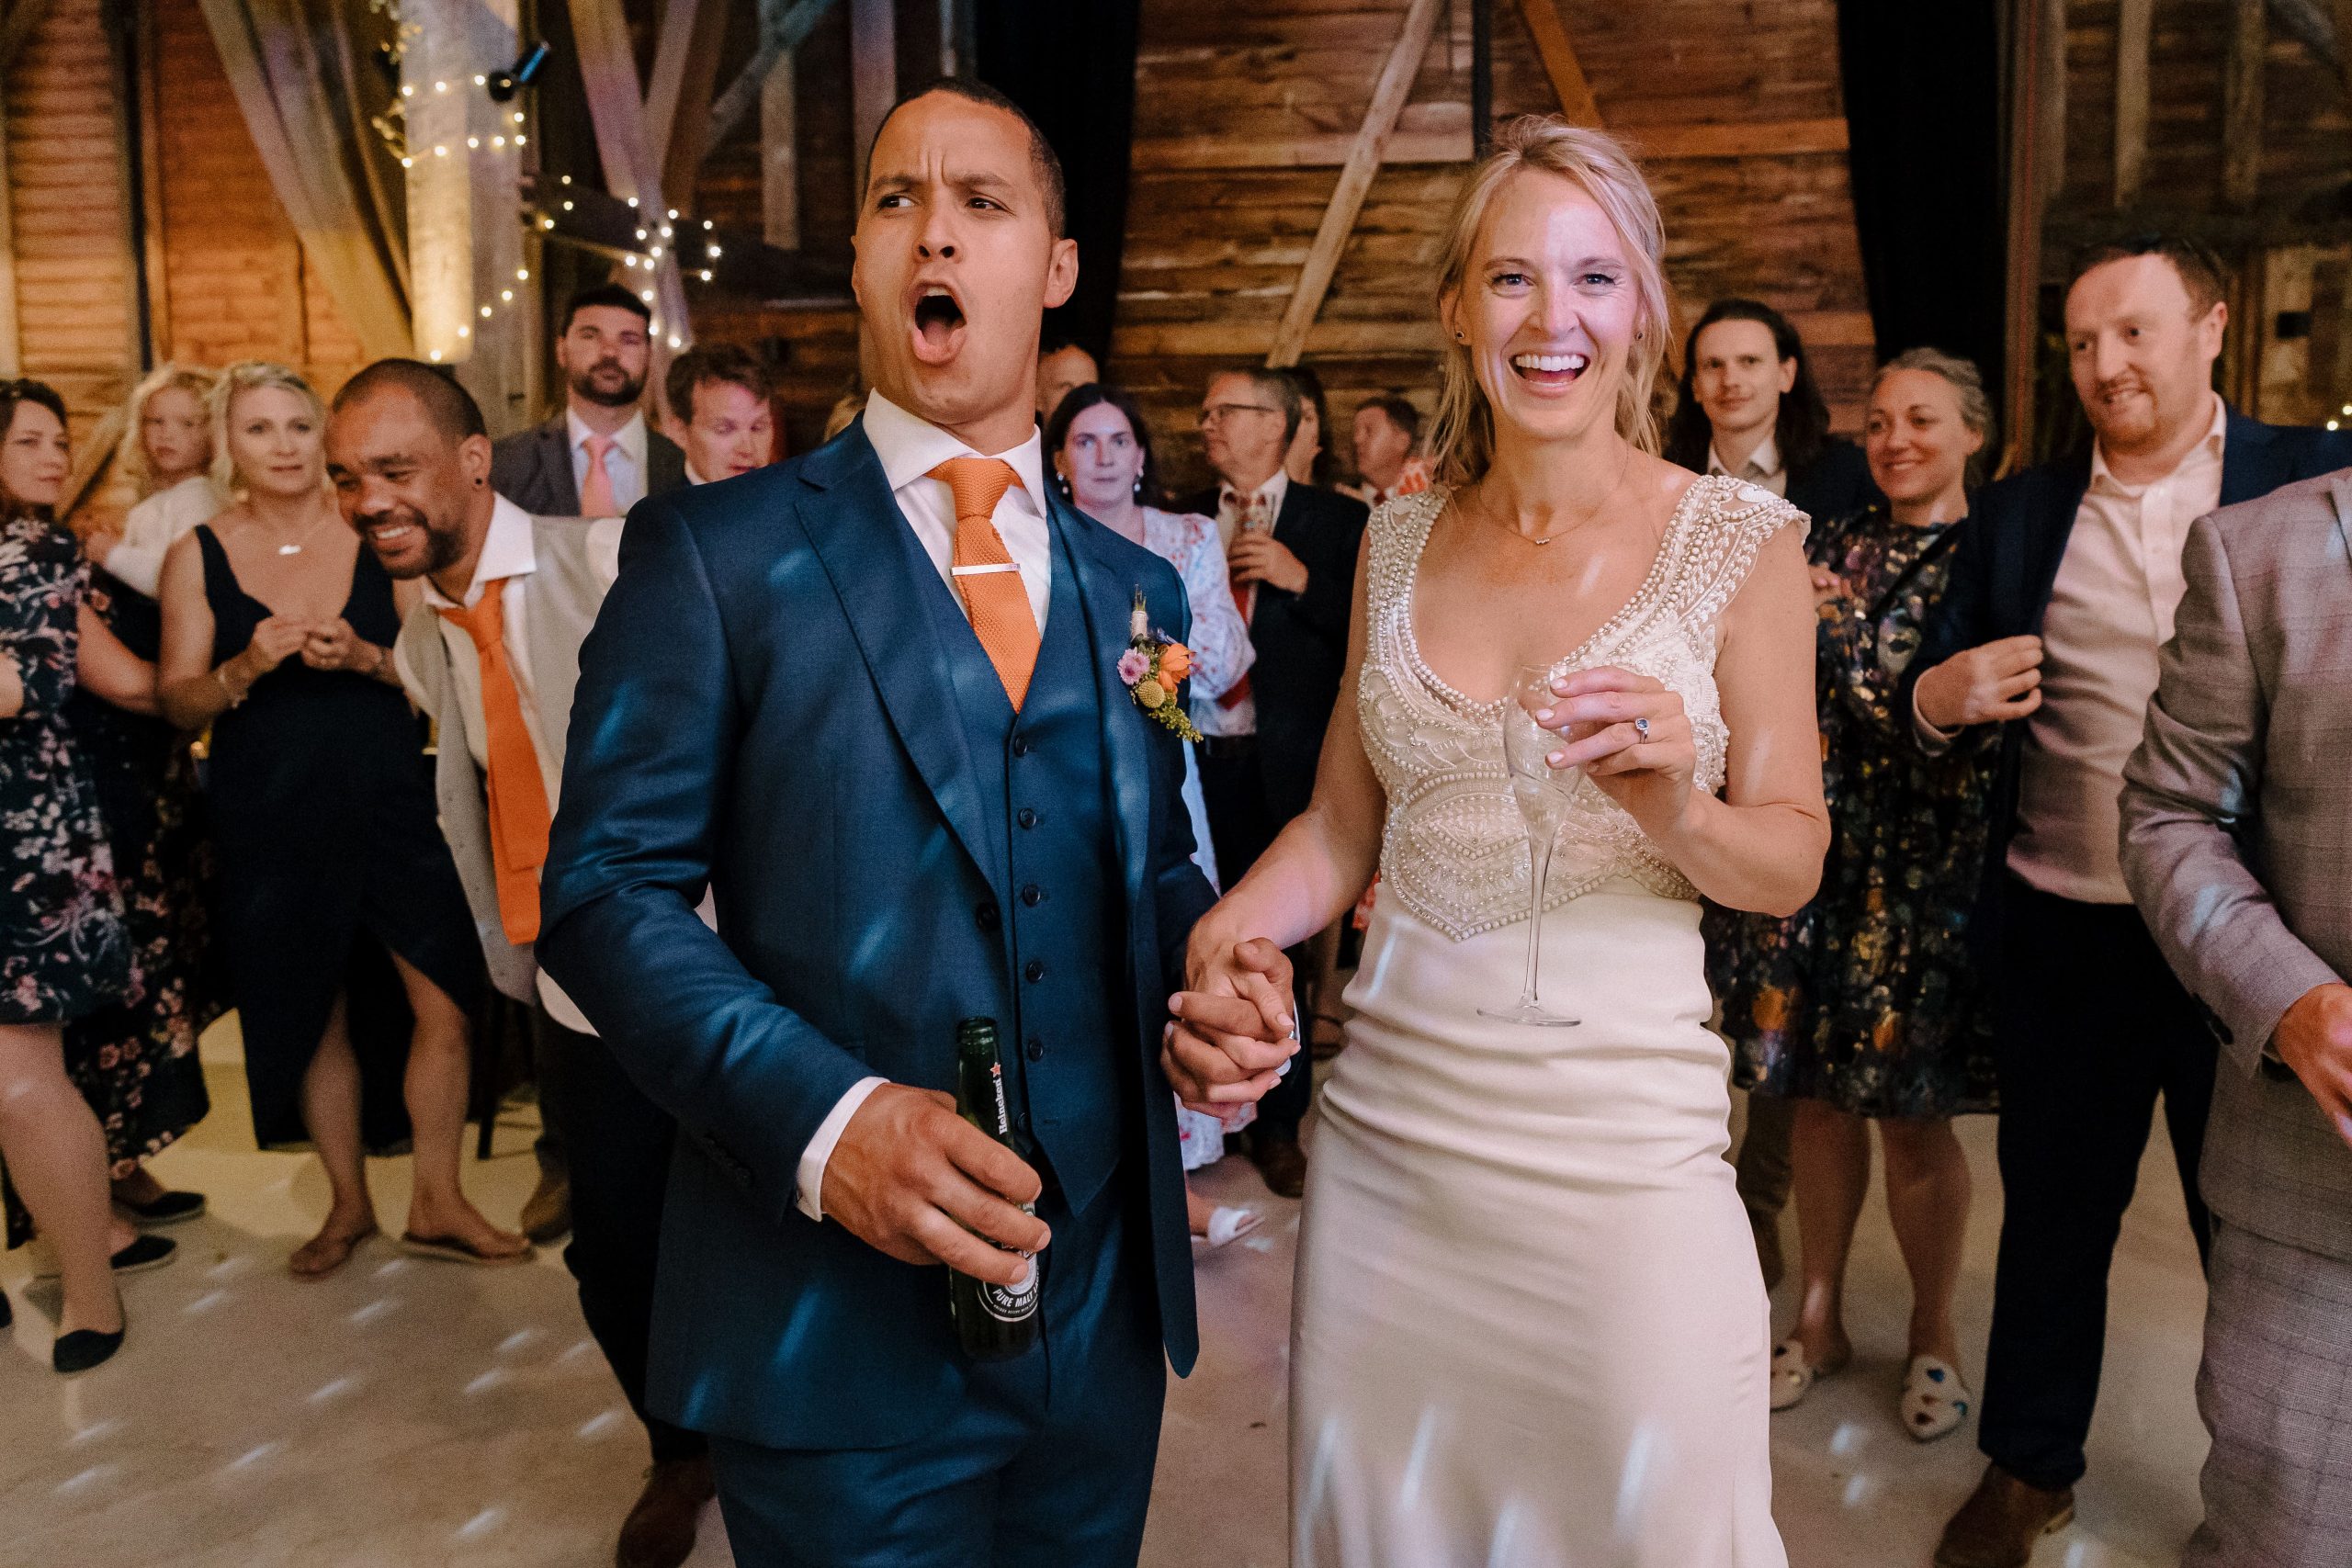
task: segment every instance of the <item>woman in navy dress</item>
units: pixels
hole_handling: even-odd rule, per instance
[[[252,362],[229,368],[215,393],[216,440],[233,504],[172,547],[164,569],[161,693],[166,713],[184,728],[211,728],[207,793],[220,861],[215,914],[242,1026],[255,1135],[264,1147],[309,1143],[322,1157],[334,1201],[319,1234],[291,1255],[290,1269],[304,1279],[333,1273],[377,1227],[364,1179],[363,1152],[387,1153],[413,1139],[414,1187],[402,1243],[411,1251],[475,1262],[520,1261],[530,1254],[523,1238],[494,1227],[463,1195],[458,1174],[469,1077],[469,1013],[483,984],[479,949],[457,873],[437,828],[422,728],[402,696],[390,652],[402,614],[392,582],[340,517],[323,479],[323,408],[309,385],[285,367]]]

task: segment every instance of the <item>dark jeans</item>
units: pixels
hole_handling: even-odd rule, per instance
[[[910,1443],[878,1450],[776,1450],[722,1437],[712,1440],[713,1465],[730,1543],[740,1568],[1134,1568],[1139,1553],[1157,1452],[1167,1375],[1150,1291],[1150,1269],[1141,1213],[1128,1213],[1129,1182],[1115,1178],[1082,1215],[1070,1215],[1057,1188],[1049,1186],[1038,1210],[1055,1240],[1044,1255],[1043,1344],[1017,1359],[969,1366],[962,1397],[935,1427]]]
[[[1220,883],[1228,889],[1234,886],[1265,852],[1284,824],[1274,821],[1269,807],[1259,752],[1253,739],[1231,739],[1212,737],[1196,753]],[[1259,1101],[1256,1126],[1261,1135],[1278,1140],[1295,1139],[1312,1100],[1312,1053],[1303,1048],[1287,1074]],[[1311,1014],[1308,1002],[1309,951],[1305,943],[1287,951],[1294,966],[1294,996],[1303,1041],[1310,1037]]]
[[[648,1345],[662,1219],[675,1124],[644,1095],[597,1038],[571,1031],[534,1009],[543,1111],[571,1154],[572,1237],[564,1259],[576,1279],[585,1322],[648,1432],[655,1461],[697,1457],[707,1449],[704,1438],[648,1415],[645,1403]]]
[[[1983,1452],[2018,1478],[2045,1490],[2071,1486],[2086,1471],[2083,1449],[2097,1400],[2106,1331],[2109,1272],[2122,1217],[2132,1199],[2156,1102],[2161,1096],[2191,1224],[2201,1254],[2210,1247],[2211,1224],[2196,1179],[2219,1053],[2199,1010],[2172,975],[2135,908],[2085,904],[2041,893],[2012,878],[2007,890],[1995,1043],[2001,1107],[1996,1152],[2006,1194],[1979,1438]]]

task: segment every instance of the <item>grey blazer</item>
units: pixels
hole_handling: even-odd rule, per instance
[[[2188,585],[2141,745],[2127,765],[2121,802],[2122,866],[2138,905],[2176,973],[2210,1010],[2223,1053],[2203,1157],[2201,1188],[2213,1211],[2233,1224],[2291,1246],[2352,1262],[2352,1156],[2298,1079],[2267,1049],[2283,1011],[2313,987],[2352,978],[2352,468],[2285,486],[2262,499],[2219,510],[2193,525],[2184,555]]]
[[[580,513],[577,483],[573,472],[566,416],[560,412],[548,421],[494,442],[492,479],[493,490],[535,516],[575,518]],[[647,496],[659,495],[687,484],[684,451],[653,427],[650,416],[647,423]]]
[[[421,602],[401,626],[397,651],[419,705],[437,724],[435,788],[440,822],[463,885],[492,981],[501,992],[522,1002],[535,1000],[537,964],[533,950],[506,941],[497,901],[484,780],[469,742],[469,726],[437,613]],[[610,582],[595,565],[587,522],[577,518],[532,518],[535,564],[524,585],[532,691],[542,743],[564,746],[578,673],[580,646],[593,626]]]

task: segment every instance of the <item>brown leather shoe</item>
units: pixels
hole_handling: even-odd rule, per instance
[[[649,1471],[646,1484],[622,1528],[616,1552],[616,1568],[680,1568],[695,1549],[700,1511],[716,1494],[707,1456],[692,1459],[658,1461]]]
[[[537,1245],[550,1245],[569,1234],[572,1227],[570,1190],[568,1177],[543,1171],[537,1186],[520,1212],[518,1224],[527,1238]]]
[[[2038,1540],[2066,1527],[2075,1517],[2072,1489],[2044,1490],[2021,1482],[1996,1464],[1989,1464],[1976,1491],[1948,1522],[1933,1559],[1939,1568],[2025,1568]]]
[[[1251,1131],[1250,1146],[1250,1157],[1271,1191],[1279,1196],[1291,1199],[1303,1198],[1308,1161],[1297,1136],[1272,1137]]]

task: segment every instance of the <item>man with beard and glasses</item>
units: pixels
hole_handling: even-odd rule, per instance
[[[1986,863],[1972,926],[1993,997],[2004,1208],[1979,1443],[1991,1462],[1976,1492],[1947,1525],[1935,1562],[1946,1568],[2023,1568],[2038,1538],[2069,1520],[2099,1383],[2110,1261],[2160,1095],[2193,1231],[2202,1254],[2211,1230],[2197,1176],[2216,1072],[2216,1043],[2134,906],[2119,855],[2124,764],[2139,743],[2186,585],[2184,550],[2199,517],[2352,462],[2352,435],[2270,426],[2229,409],[2211,386],[2228,315],[2220,265],[2201,245],[2176,236],[2149,235],[2091,249],[2075,268],[2064,308],[2072,378],[2096,439],[2089,451],[2030,469],[1985,491],[1954,555],[1947,592],[1909,668],[1903,697],[1931,752],[1975,724],[2003,725]]]
[[[647,383],[651,352],[650,310],[643,300],[621,285],[607,283],[578,291],[567,302],[554,352],[567,387],[564,411],[538,427],[505,437],[494,444],[491,487],[533,515],[621,517],[639,500],[681,487],[686,482],[684,453],[674,442],[650,426],[639,404]]]
[[[536,964],[539,876],[559,789],[579,650],[616,574],[621,521],[536,517],[491,489],[492,446],[474,400],[438,370],[413,360],[389,359],[362,369],[336,396],[327,433],[328,468],[343,515],[394,580],[424,579],[423,603],[405,620],[393,654],[402,685],[437,726],[436,804],[495,985],[530,1008],[542,1066],[542,1112],[568,1147],[581,1151],[572,1187],[575,1231],[565,1258],[578,1281],[583,1316],[649,1433],[654,1466],[622,1530],[616,1560],[622,1568],[674,1568],[692,1552],[698,1509],[713,1494],[705,1439],[647,1414],[643,1396],[655,1267],[674,1124],[624,1074],[567,997]]]
[[[651,350],[650,309],[635,293],[611,282],[575,292],[567,302],[554,352],[567,388],[564,412],[539,426],[507,436],[493,445],[489,486],[531,516],[617,518],[645,496],[663,493],[688,483],[683,448],[651,427],[639,405],[648,378]],[[547,1246],[571,1229],[569,1151],[559,1129],[550,1121],[534,1146],[541,1175],[537,1189],[520,1213],[521,1226],[531,1240]],[[534,1066],[544,1094],[549,1065],[543,1058]]]

